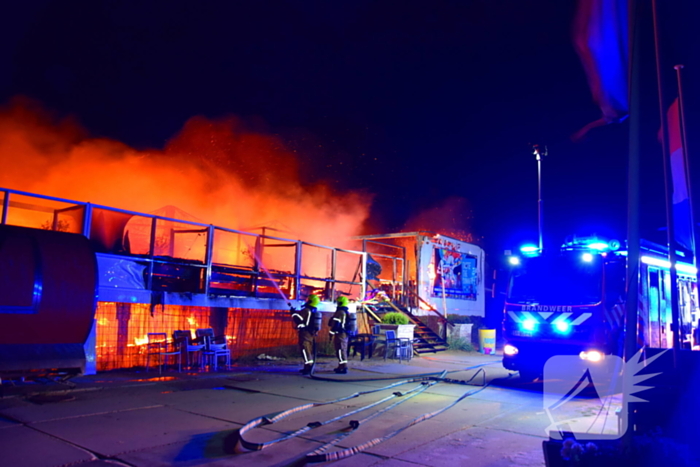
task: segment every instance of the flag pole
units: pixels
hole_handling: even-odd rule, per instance
[[[629,93],[629,129],[627,207],[627,266],[625,307],[624,360],[630,363],[637,350],[639,335],[644,330],[638,327],[640,244],[640,136],[641,117],[640,111],[640,76],[641,34],[639,24],[639,8],[637,0],[632,0],[628,3],[630,58],[628,71]],[[631,448],[633,432],[633,410],[629,402],[630,394],[623,390],[623,404],[624,430],[622,437],[623,446]],[[627,365],[624,370],[623,378],[631,378]],[[644,347],[643,341],[640,347]]]
[[[679,304],[679,293],[677,285],[676,254],[676,241],[674,223],[672,191],[671,168],[670,154],[668,150],[668,133],[662,86],[658,20],[657,16],[657,0],[652,0],[652,14],[657,83],[657,88],[661,126],[661,139],[663,166],[667,230],[668,256],[670,266],[672,322],[671,326],[673,346],[673,353],[674,367],[677,362],[680,347]]]
[[[693,265],[697,264],[695,236],[695,229],[693,205],[692,187],[690,173],[689,157],[686,133],[684,107],[681,71],[684,67],[681,63],[674,66],[677,77],[678,99],[679,123],[684,165],[685,170],[684,172],[686,184],[688,191],[691,231],[690,229],[691,239],[691,252],[693,256]]]
[[[638,333],[644,329],[638,329],[638,321],[639,283],[640,235],[639,231],[640,219],[640,134],[641,117],[639,111],[640,105],[640,76],[641,34],[639,24],[639,9],[637,1],[632,0],[629,5],[629,43],[631,44],[629,74],[629,134],[628,179],[627,227],[627,242],[628,256],[626,286],[625,346],[624,353],[625,361],[630,361],[637,350]]]

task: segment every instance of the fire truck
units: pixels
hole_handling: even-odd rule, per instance
[[[547,359],[555,355],[579,355],[583,360],[597,361],[610,354],[621,355],[624,347],[627,252],[617,240],[608,241],[593,237],[570,239],[558,251],[541,253],[537,247],[523,247],[519,255],[509,256],[511,268],[504,309],[503,331],[505,340],[503,364],[506,369],[519,372],[522,380],[533,380],[540,376]],[[638,347],[673,348],[671,325],[671,276],[667,248],[647,241],[641,241],[638,274],[638,317],[636,342]],[[698,305],[697,270],[691,255],[678,252],[676,266],[679,295],[680,337],[681,347],[687,349],[698,349]]]

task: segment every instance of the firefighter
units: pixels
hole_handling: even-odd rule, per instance
[[[353,317],[349,317],[348,304],[348,298],[344,296],[340,296],[337,300],[337,308],[334,314],[330,319],[329,324],[330,333],[332,337],[334,347],[339,364],[334,370],[335,373],[342,374],[347,374],[347,358],[348,342],[350,322]]]
[[[316,294],[310,294],[300,311],[292,309],[292,318],[298,333],[299,345],[304,361],[304,367],[300,371],[303,375],[307,375],[311,374],[314,364],[314,351],[315,337],[319,329],[315,317],[321,315],[316,311],[321,299]]]

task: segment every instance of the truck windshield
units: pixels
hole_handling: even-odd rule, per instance
[[[508,301],[512,303],[562,305],[580,305],[593,304],[600,301],[602,293],[602,262],[600,256],[594,255],[592,262],[584,262],[580,254],[554,257],[541,257],[531,258],[513,272]]]

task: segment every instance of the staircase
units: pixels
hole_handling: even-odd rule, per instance
[[[420,355],[428,353],[434,353],[444,351],[449,349],[447,342],[443,339],[429,327],[422,322],[420,318],[411,313],[409,309],[399,306],[391,302],[384,302],[383,306],[376,307],[376,312],[391,311],[397,311],[406,315],[409,319],[411,323],[415,325],[414,332],[414,341],[413,346],[414,350],[414,354]]]
[[[413,324],[415,324],[414,333],[414,341],[413,345],[415,353],[419,355],[429,353],[434,353],[444,351],[449,349],[447,342],[443,339],[429,327],[422,322],[419,318],[414,315],[407,309],[401,309],[401,311],[407,315]]]

